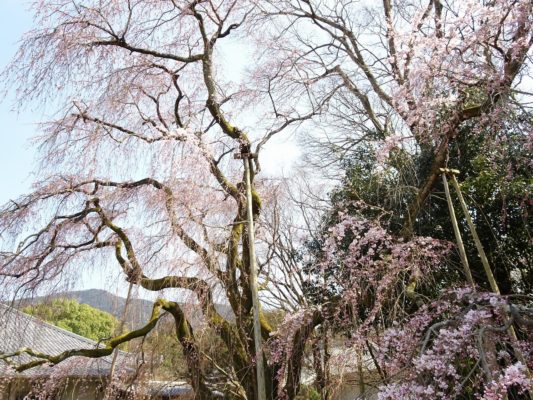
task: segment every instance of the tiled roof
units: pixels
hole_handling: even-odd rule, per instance
[[[67,350],[78,349],[90,349],[98,347],[98,343],[92,340],[47,323],[0,303],[0,353],[11,353],[25,347],[31,348],[32,350],[50,355],[57,355]],[[112,359],[112,356],[98,358],[72,357],[55,366],[44,365],[24,371],[22,375],[30,377],[51,375],[60,371],[69,376],[109,376]],[[117,370],[123,369],[128,361],[131,361],[131,357],[128,353],[120,352],[117,361]],[[0,360],[0,376],[17,375],[6,363]],[[14,362],[18,364],[30,361],[34,358],[27,355],[13,357]]]
[[[193,392],[192,386],[184,381],[148,381],[148,391],[152,397],[174,398],[178,396],[191,395]]]

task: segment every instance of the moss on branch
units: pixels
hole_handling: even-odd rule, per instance
[[[51,364],[56,365],[69,358],[77,356],[92,358],[100,358],[110,355],[116,347],[123,343],[128,342],[134,339],[145,336],[155,328],[160,317],[161,308],[168,302],[159,298],[154,304],[151,316],[148,322],[142,327],[136,330],[125,333],[111,338],[104,341],[105,346],[92,349],[74,349],[65,351],[57,355],[51,355],[39,352],[30,348],[22,348],[13,353],[0,355],[0,360],[4,360],[7,364],[13,366],[16,372],[21,372],[45,364]],[[11,358],[25,354],[38,359],[29,362],[17,365],[11,360]]]

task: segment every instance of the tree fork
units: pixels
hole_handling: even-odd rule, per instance
[[[446,137],[439,147],[432,165],[430,173],[424,184],[417,193],[416,197],[411,204],[407,212],[407,216],[400,235],[405,238],[410,238],[413,234],[413,227],[420,212],[423,206],[430,194],[440,174],[440,170],[445,164],[448,151],[448,145],[449,141]]]

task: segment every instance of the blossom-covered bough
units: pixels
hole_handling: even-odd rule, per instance
[[[385,385],[380,394],[380,399],[413,399],[460,398],[470,393],[486,400],[502,399],[510,393],[511,398],[527,398],[533,387],[527,365],[517,359],[517,350],[525,355],[526,363],[532,358],[531,318],[533,313],[531,296],[500,296],[484,293],[475,293],[469,288],[447,292],[437,301],[423,307],[401,328],[392,328],[385,332],[381,356],[382,365],[391,376],[399,376],[396,382]],[[519,341],[508,334],[509,327],[515,325],[523,334]]]
[[[533,16],[532,5],[530,1],[500,0],[488,2],[475,0],[443,2],[439,0],[399,2],[388,1],[363,3],[350,1],[285,1],[259,2],[277,24],[268,30],[275,39],[272,54],[277,54],[277,69],[270,75],[272,91],[281,98],[285,95],[287,75],[292,81],[292,86],[301,85],[314,87],[324,93],[335,92],[323,125],[318,126],[328,134],[318,136],[317,141],[331,158],[346,154],[360,141],[374,141],[382,156],[386,157],[392,149],[401,148],[426,154],[431,161],[427,171],[422,171],[410,203],[406,208],[403,236],[411,236],[414,222],[440,176],[440,168],[445,167],[449,148],[461,133],[461,126],[472,120],[478,127],[490,125],[497,130],[505,115],[519,107],[514,91],[527,67],[531,56]],[[336,133],[327,127],[334,126]]]
[[[306,344],[324,324],[349,334],[352,345],[370,348],[384,385],[382,398],[453,398],[462,389],[486,388],[484,394],[527,389],[526,366],[517,363],[511,346],[530,356],[530,300],[462,293],[441,308],[416,292],[432,283],[432,273],[442,268],[449,244],[413,235],[413,225],[446,163],[448,149],[466,121],[498,127],[503,115],[514,110],[513,88],[528,62],[533,41],[533,6],[529,0],[393,2],[364,6],[354,1],[231,0],[41,0],[34,3],[39,28],[27,34],[14,61],[4,75],[4,82],[16,86],[21,103],[42,101],[58,110],[54,119],[42,125],[40,179],[33,192],[7,204],[0,210],[0,284],[11,295],[42,290],[92,267],[96,271],[119,267],[126,281],[161,295],[147,324],[126,334],[103,340],[100,349],[76,349],[60,354],[42,354],[31,348],[0,356],[19,372],[45,363],[57,364],[72,356],[108,356],[118,345],[149,334],[165,312],[173,315],[196,399],[215,399],[218,390],[235,399],[256,399],[249,248],[244,177],[234,152],[259,154],[270,138],[316,117],[318,131],[325,130],[328,137],[351,135],[339,152],[371,137],[384,155],[397,146],[426,153],[431,161],[405,210],[402,237],[391,235],[377,222],[342,214],[324,242],[322,259],[316,265],[317,286],[323,285],[326,301],[291,313],[275,333],[261,314],[262,336],[266,342],[267,398],[294,399],[299,390]],[[194,332],[179,303],[167,299],[173,289],[184,289],[194,294],[210,327],[220,336],[230,356],[226,365],[215,367],[224,372],[223,383],[207,379]],[[277,203],[271,181],[260,179],[258,160],[252,171],[253,218],[259,222],[266,204]],[[293,253],[293,243],[287,238],[289,252],[265,247],[280,243],[264,223],[258,233],[261,272],[266,276],[271,259]],[[387,333],[382,353],[373,345],[375,328],[382,330],[396,322],[403,326]],[[243,58],[254,77],[249,81],[231,81]],[[512,323],[519,327],[520,343],[509,343],[502,328]],[[214,304],[222,298],[230,304],[235,320],[224,318]],[[285,291],[298,262],[281,260],[286,267]],[[500,345],[498,360],[490,360],[496,352],[483,345],[494,337]],[[34,357],[29,364],[16,365],[12,359],[23,352]],[[452,362],[455,368],[443,372],[433,357]],[[300,293],[284,297],[306,304]],[[387,353],[397,335],[404,341]],[[251,41],[258,51],[249,59]],[[429,381],[432,375],[438,379],[439,388]],[[468,345],[468,358],[460,349]]]
[[[509,392],[510,398],[528,399],[533,386],[529,371],[533,357],[533,297],[524,294],[504,295],[479,291],[471,287],[455,289],[445,288],[428,298],[428,293],[435,292],[435,286],[441,284],[434,277],[450,269],[448,255],[451,249],[449,243],[430,238],[416,237],[409,241],[393,237],[377,223],[360,216],[340,212],[337,223],[328,230],[319,262],[313,266],[313,297],[323,304],[322,313],[329,324],[329,329],[347,336],[347,347],[370,355],[373,364],[372,369],[378,374],[379,398],[384,400],[480,398],[487,399],[503,399]],[[298,319],[312,320],[313,314],[308,312],[287,319],[283,329],[299,329]],[[352,366],[355,360],[343,360],[340,361]],[[336,307],[325,307],[332,301]],[[295,351],[288,346],[287,352]]]

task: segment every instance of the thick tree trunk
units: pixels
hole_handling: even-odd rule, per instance
[[[445,167],[447,154],[448,154],[448,140],[447,138],[442,141],[437,150],[428,175],[419,190],[416,197],[411,204],[408,209],[405,221],[400,235],[405,238],[410,238],[413,234],[413,229],[417,218],[424,204],[428,198],[435,184],[439,178],[441,168]]]
[[[195,342],[192,328],[186,319],[180,307],[175,303],[169,303],[164,305],[164,309],[173,315],[175,321],[176,335],[182,347],[190,377],[191,383],[194,393],[194,400],[212,400],[216,399],[211,390],[205,385],[205,378],[201,369],[200,356],[198,348]]]

